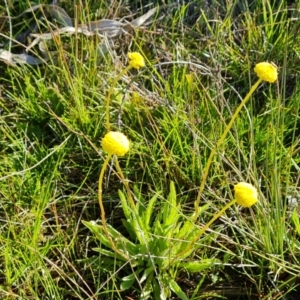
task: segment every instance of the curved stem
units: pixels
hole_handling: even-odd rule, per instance
[[[213,158],[218,149],[223,142],[227,134],[230,130],[239,113],[243,107],[257,88],[262,81],[262,79],[258,79],[256,83],[253,85],[248,93],[240,104],[236,110],[229,123],[226,127],[222,135],[218,141],[216,145],[212,150],[209,157],[205,168],[203,177],[201,181],[199,189],[197,198],[194,204],[195,206],[195,210],[196,212],[194,220],[195,221],[197,217],[197,214],[200,202],[201,195],[204,189],[207,178],[212,161]]]
[[[102,192],[104,173],[110,160],[112,156],[113,155],[109,154],[108,155],[104,162],[100,172],[98,184],[98,200],[100,208],[101,214],[101,218],[103,230],[113,250],[117,253],[123,257],[128,258],[125,254],[118,250],[113,241],[107,229],[105,212],[103,204],[102,196]]]
[[[109,112],[111,96],[113,92],[115,86],[118,81],[131,67],[129,64],[128,66],[119,73],[115,78],[108,92],[108,94],[106,98],[106,127],[108,133],[110,130],[110,117]]]
[[[117,169],[119,175],[120,175],[122,182],[125,186],[128,197],[129,200],[132,207],[133,210],[134,208],[134,212],[136,212],[136,208],[134,200],[132,196],[128,182],[125,178],[121,168],[118,161],[118,160],[117,156],[115,160],[116,165],[116,169]]]

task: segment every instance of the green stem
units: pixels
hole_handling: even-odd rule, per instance
[[[128,66],[119,73],[115,78],[108,92],[108,94],[106,98],[106,128],[108,133],[110,130],[110,117],[109,112],[111,96],[113,92],[115,86],[118,81],[128,70],[132,68],[129,64]]]
[[[223,142],[227,134],[230,130],[239,113],[243,107],[257,88],[262,81],[262,79],[258,79],[258,81],[253,85],[248,93],[240,104],[236,110],[229,123],[226,127],[222,135],[218,141],[216,145],[212,150],[209,157],[205,168],[203,177],[200,184],[200,188],[199,189],[197,198],[194,204],[195,206],[195,210],[196,212],[194,220],[195,221],[197,217],[197,214],[200,202],[201,195],[204,189],[207,178],[212,161],[213,158],[218,149]]]
[[[124,253],[120,252],[115,245],[107,229],[105,212],[103,204],[102,195],[103,189],[102,191],[103,183],[104,173],[110,160],[112,156],[113,155],[109,154],[108,155],[103,164],[102,168],[100,172],[98,184],[98,200],[100,208],[101,214],[102,226],[108,240],[113,250],[120,255],[128,259],[128,257],[126,257]]]
[[[121,168],[118,161],[118,160],[117,156],[115,160],[116,166],[116,170],[117,168],[118,173],[120,176],[122,181],[125,186],[128,197],[129,200],[133,210],[136,212],[136,208],[135,203],[132,196],[128,182],[125,178],[124,176]]]

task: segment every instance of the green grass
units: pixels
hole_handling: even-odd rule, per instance
[[[300,199],[300,144],[299,96],[300,83],[298,79],[300,47],[297,6],[283,1],[255,1],[250,5],[236,1],[226,1],[227,5],[199,5],[197,1],[185,6],[167,9],[164,19],[162,10],[147,26],[137,29],[134,35],[114,39],[114,48],[100,62],[97,50],[99,38],[80,35],[61,36],[47,46],[56,53],[46,64],[38,66],[21,65],[11,66],[0,61],[0,277],[0,299],[147,299],[146,291],[150,293],[149,299],[160,299],[161,282],[171,282],[168,299],[208,299],[296,299],[300,289],[300,234],[299,225],[300,207],[296,201]],[[107,93],[115,77],[127,64],[127,51],[139,51],[146,59],[146,68],[129,71],[125,79],[117,82],[110,105],[110,120],[114,129],[124,132],[131,141],[131,149],[125,157],[119,158],[121,168],[139,207],[140,220],[130,206],[126,209],[126,199],[120,199],[120,190],[127,195],[114,163],[105,173],[103,195],[107,224],[135,245],[144,244],[142,259],[134,252],[128,261],[106,255],[110,249],[104,238],[99,238],[83,224],[93,221],[100,225],[100,211],[97,198],[99,174],[106,155],[101,149],[101,140],[105,133],[105,103]],[[188,256],[180,260],[174,249],[185,245],[193,234],[182,235],[181,226],[189,224],[207,160],[240,102],[257,79],[252,67],[260,61],[273,61],[279,68],[278,82],[261,84],[241,112],[213,160],[199,205],[206,207],[190,230],[196,232],[233,198],[233,185],[240,181],[252,183],[259,189],[259,203],[250,209],[233,206],[191,248]],[[124,1],[108,10],[108,2],[97,6],[98,1],[84,1],[76,7],[69,1],[64,1],[61,6],[80,23],[103,18],[121,18],[129,15],[140,3]],[[7,1],[12,17],[30,6],[29,1]],[[156,249],[161,246],[174,264],[166,268]],[[14,37],[25,29],[18,19],[12,19]],[[145,212],[154,195],[157,199],[146,218]],[[153,267],[148,280],[142,277],[147,267]],[[7,15],[6,6],[0,4],[0,16]],[[9,21],[0,31],[9,36]],[[124,245],[117,239],[119,249],[126,251],[127,241]],[[12,53],[22,53],[22,48],[13,46]],[[141,232],[147,232],[149,243],[141,237]],[[175,218],[169,225],[166,211]],[[0,41],[8,48],[7,41],[1,34]],[[287,200],[293,198],[296,204],[293,208]],[[173,182],[177,194],[171,198]],[[150,223],[144,228],[145,217]],[[36,46],[33,53],[41,54]],[[142,13],[151,9],[144,7]]]

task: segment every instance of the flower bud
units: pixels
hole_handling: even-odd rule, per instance
[[[272,83],[274,83],[277,79],[277,67],[274,65],[270,63],[266,62],[262,62],[257,64],[256,65],[254,69],[254,70],[258,77],[265,81]]]
[[[128,139],[124,134],[120,132],[111,131],[106,134],[102,140],[102,147],[104,151],[112,155],[123,156],[129,151],[129,148],[130,144]]]
[[[136,52],[130,52],[126,55],[128,55],[129,63],[130,66],[136,69],[138,69],[145,66],[145,62],[143,57],[140,53]]]
[[[258,194],[256,188],[252,185],[248,183],[244,182],[240,182],[234,186],[234,193],[235,199],[237,203],[238,204],[244,207],[250,207],[255,204],[258,200]]]

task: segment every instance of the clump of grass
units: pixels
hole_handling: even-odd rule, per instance
[[[94,239],[81,221],[98,220],[100,215],[97,199],[98,175],[104,160],[100,143],[105,132],[105,99],[115,77],[127,63],[126,52],[141,51],[146,58],[147,68],[138,72],[132,70],[115,84],[109,108],[111,126],[128,134],[133,146],[128,155],[119,159],[120,166],[134,193],[134,199],[142,199],[139,210],[144,211],[154,195],[158,197],[153,208],[153,217],[149,225],[159,227],[159,214],[164,209],[176,209],[183,223],[194,211],[194,203],[208,158],[255,78],[253,67],[258,61],[274,61],[279,67],[279,79],[277,85],[261,85],[240,113],[233,126],[214,156],[199,204],[208,207],[198,219],[193,230],[198,230],[233,197],[232,186],[239,181],[253,182],[259,189],[259,203],[250,213],[239,208],[232,208],[211,227],[204,238],[196,242],[191,254],[185,258],[186,272],[174,270],[174,292],[182,290],[189,299],[216,297],[228,298],[267,299],[277,297],[293,297],[299,289],[299,228],[296,201],[299,197],[299,89],[298,85],[299,45],[296,8],[283,1],[276,3],[256,0],[250,5],[237,5],[233,0],[221,9],[207,5],[192,17],[198,22],[187,22],[192,5],[197,8],[197,2],[170,11],[166,18],[136,31],[134,36],[115,41],[116,48],[99,65],[98,39],[81,36],[62,37],[50,46],[57,54],[47,64],[37,67],[22,65],[15,67],[1,65],[0,137],[0,192],[1,198],[0,211],[0,266],[3,272],[0,278],[0,294],[3,299],[53,297],[57,299],[73,298],[78,299],[119,299],[140,297],[144,282],[133,283],[133,279],[140,278],[132,261],[126,262],[102,254],[110,248]],[[136,239],[125,231],[130,225],[124,221],[118,190],[122,189],[116,166],[112,164],[104,175],[103,200],[108,225],[134,243]],[[94,2],[85,2],[73,9],[73,4],[66,2],[65,10],[82,22],[98,17],[122,17],[126,9],[125,2],[114,8],[115,14],[107,12],[105,3],[97,10]],[[167,196],[171,191],[171,181],[176,191],[176,205],[171,208]],[[200,269],[196,262],[214,258],[211,268]],[[179,241],[169,241],[174,247],[187,241],[188,237],[180,237]],[[190,270],[193,264],[198,267],[197,273]],[[28,3],[22,1],[23,9],[28,8]],[[1,7],[1,15],[5,14],[5,7]],[[292,208],[290,198],[296,199]],[[239,287],[246,282],[245,290]],[[131,287],[125,291],[124,284]],[[240,291],[235,296],[233,289]]]

